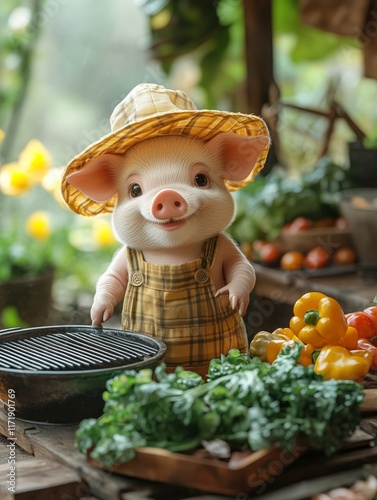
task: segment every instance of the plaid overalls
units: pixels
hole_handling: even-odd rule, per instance
[[[198,373],[203,376],[207,373],[210,360],[223,354],[227,354],[230,349],[237,348],[244,352],[248,352],[248,341],[245,325],[237,310],[233,310],[230,305],[228,295],[215,298],[216,290],[209,273],[216,256],[217,236],[206,241],[204,245],[202,256],[194,261],[178,265],[155,264],[144,261],[142,252],[127,248],[130,271],[129,280],[125,295],[122,316],[122,329],[149,334],[158,338],[166,343],[167,349],[165,360],[168,371],[174,371],[175,367],[180,366]]]

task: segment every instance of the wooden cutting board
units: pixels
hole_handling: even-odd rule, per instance
[[[191,454],[175,453],[163,449],[146,447],[136,450],[136,456],[132,461],[107,468],[92,458],[89,452],[87,458],[89,463],[98,469],[108,470],[117,474],[182,486],[208,492],[235,496],[244,493],[251,494],[260,490],[263,484],[272,483],[283,476],[282,472],[287,468],[291,471],[295,470],[296,465],[291,466],[300,458],[307,455],[301,467],[297,464],[298,469],[305,473],[300,477],[316,477],[322,468],[323,461],[318,461],[318,455],[311,460],[308,447],[302,444],[297,446],[293,452],[289,453],[275,447],[255,452],[248,451],[232,453],[231,458],[226,461],[196,453]],[[372,447],[373,436],[358,430],[347,442],[345,446],[348,452],[325,459],[327,468],[336,470],[363,461],[363,456],[367,460],[373,461],[377,460],[377,448]],[[365,389],[365,398],[360,407],[361,416],[377,414],[377,389]],[[366,447],[369,453],[364,453]],[[359,450],[364,447],[364,452]]]
[[[362,415],[369,414],[377,414],[377,388],[364,389],[365,395],[364,399],[359,408],[360,412]]]
[[[309,449],[304,446],[298,447],[291,453],[273,447],[255,452],[245,452],[233,453],[229,461],[224,461],[214,458],[204,458],[195,454],[174,453],[160,448],[137,448],[135,458],[129,462],[122,464],[115,464],[108,469],[88,455],[88,462],[95,467],[118,474],[171,484],[196,489],[207,492],[236,496],[242,493],[252,493],[268,481],[272,482],[274,477],[280,474],[285,467],[291,464]]]

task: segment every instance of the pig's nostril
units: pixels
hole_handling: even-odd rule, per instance
[[[156,207],[158,211],[162,211],[164,208],[164,204],[162,203],[158,203]],[[175,201],[174,204],[175,207],[179,209],[182,205],[181,202],[177,201]]]
[[[154,199],[152,203],[151,210],[152,215],[160,219],[168,219],[178,217],[182,217],[187,212],[188,208],[187,202],[185,200],[181,195],[174,190],[165,189],[159,192]]]

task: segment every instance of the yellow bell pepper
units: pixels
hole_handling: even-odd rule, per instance
[[[312,359],[312,354],[314,350],[314,347],[310,345],[304,345],[292,331],[288,328],[278,328],[273,333],[262,331],[256,334],[250,345],[250,354],[257,357],[263,361],[270,363],[273,363],[285,345],[290,342],[296,342],[302,344],[303,348],[298,362],[304,366],[307,366],[313,364]]]
[[[292,341],[296,341],[301,343],[297,336],[288,328],[277,328],[272,334],[273,337],[266,347],[266,362],[271,363],[275,360],[286,343]]]
[[[298,338],[290,328],[278,328],[274,330],[272,334],[282,339],[299,341],[299,339]]]
[[[366,351],[354,350],[350,351],[344,347],[338,346],[331,346],[329,345],[321,349],[314,366],[314,371],[318,374],[323,374],[325,380],[331,379],[360,381],[365,377],[369,370],[372,360],[372,354]]]
[[[290,342],[292,343],[295,341],[291,340],[287,340],[283,338],[276,338],[272,340],[271,340],[266,347],[266,361],[270,364],[274,362],[277,357],[282,349],[286,344]]]
[[[320,349],[328,345],[340,345],[350,349],[355,349],[357,346],[357,332],[353,327],[349,327],[344,313],[339,303],[334,299],[319,292],[308,292],[296,301],[293,310],[294,315],[291,319],[289,324],[290,328],[304,344],[310,344],[315,348]]]
[[[345,336],[341,339],[340,338],[339,345],[340,345],[350,350],[353,350],[358,349],[357,346],[359,338],[358,332],[357,329],[351,326],[348,326]]]
[[[300,364],[306,367],[313,364],[313,359],[312,355],[315,350],[314,346],[311,344],[303,344],[304,346],[301,352],[300,357],[298,361]]]
[[[250,351],[250,355],[257,357],[262,361],[266,362],[267,360],[266,353],[268,344],[275,339],[272,333],[265,331],[261,331],[256,334],[251,342],[249,347]]]

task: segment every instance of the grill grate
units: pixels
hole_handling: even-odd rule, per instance
[[[62,333],[53,333],[0,342],[0,368],[33,371],[41,371],[50,370],[54,371],[67,370],[82,370],[108,368],[130,364],[145,360],[157,354],[159,350],[158,346],[147,345],[132,339],[126,338],[119,334],[92,331],[88,332],[79,330]]]

